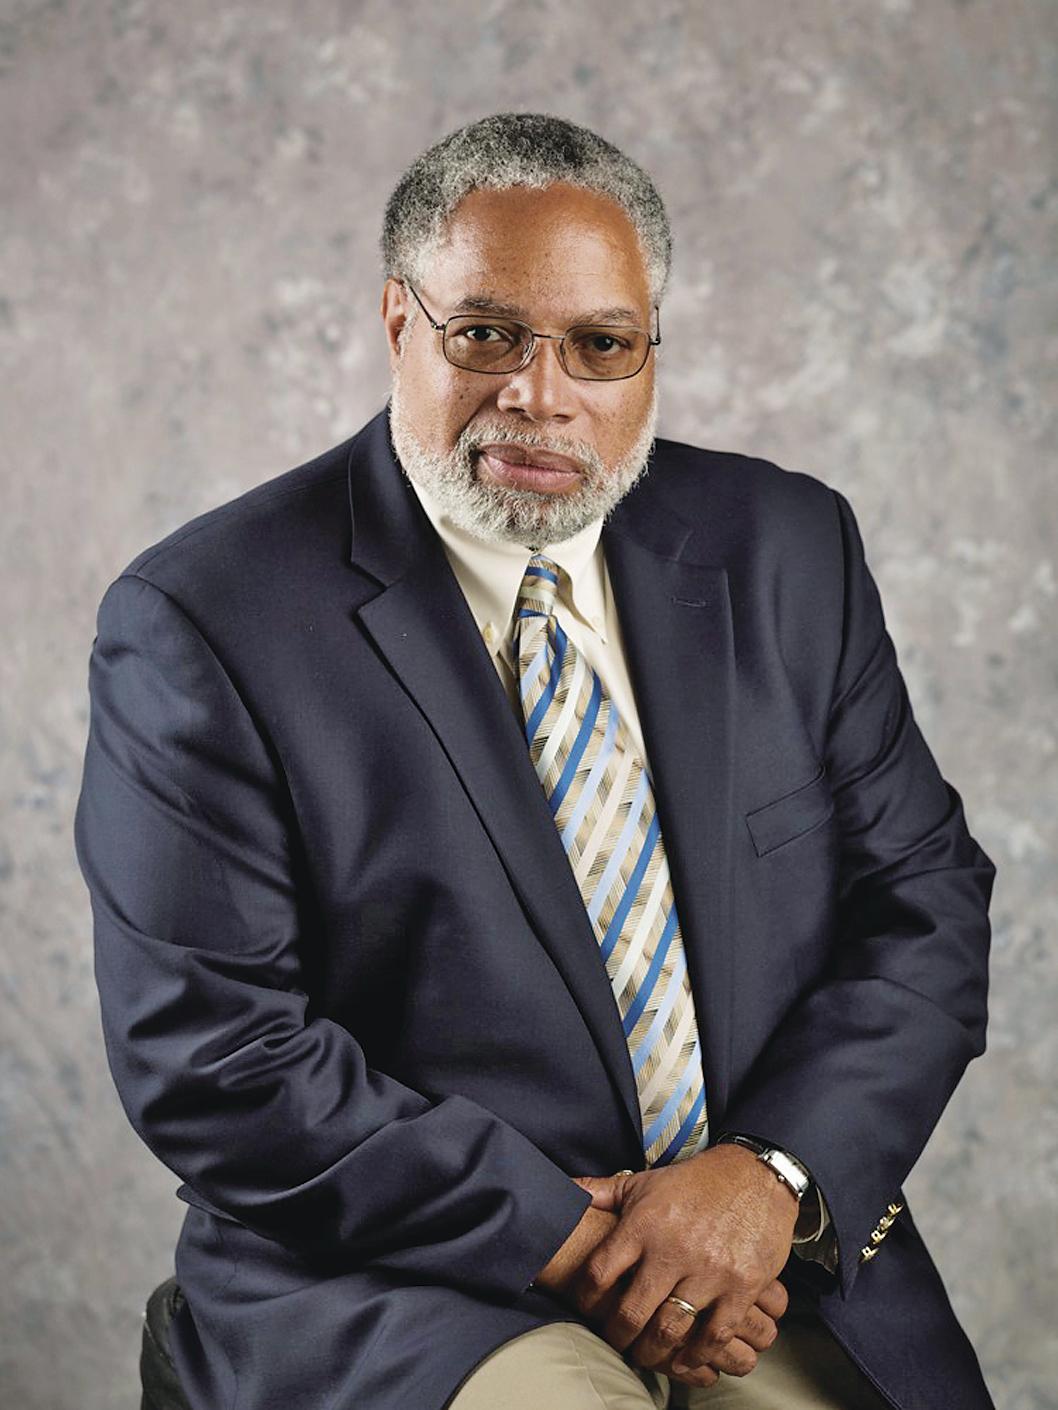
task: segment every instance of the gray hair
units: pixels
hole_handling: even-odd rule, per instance
[[[591,130],[554,116],[534,113],[502,113],[483,118],[456,130],[418,157],[402,176],[387,203],[380,241],[386,278],[423,280],[426,257],[443,241],[447,221],[461,200],[475,188],[504,189],[516,186],[540,188],[562,181],[611,198],[627,213],[639,237],[645,258],[652,300],[659,303],[668,279],[673,241],[665,207],[650,177],[630,158]]]

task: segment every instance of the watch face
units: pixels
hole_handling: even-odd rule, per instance
[[[810,1184],[810,1179],[790,1156],[779,1150],[768,1150],[759,1158],[765,1163],[789,1186],[800,1200]]]

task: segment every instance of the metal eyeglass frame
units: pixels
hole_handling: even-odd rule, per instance
[[[530,337],[522,360],[516,368],[500,371],[477,368],[469,368],[453,361],[447,351],[446,331],[448,324],[458,318],[475,317],[471,314],[455,314],[440,324],[435,320],[410,282],[405,279],[400,281],[411,293],[426,317],[432,329],[442,334],[442,350],[445,357],[453,366],[483,375],[510,376],[524,368],[533,356],[537,340],[546,339],[559,342],[559,358],[565,374],[574,380],[609,381],[627,380],[641,373],[649,358],[651,348],[661,344],[659,306],[654,306],[657,329],[657,336],[653,337],[644,329],[632,327],[625,330],[644,333],[648,341],[643,361],[635,372],[624,374],[619,377],[583,377],[569,371],[565,356],[565,339],[579,328],[597,326],[590,323],[575,325],[560,336],[537,332],[519,319],[504,317],[502,321],[525,329]],[[488,315],[484,313],[480,316],[483,323],[487,320]],[[597,325],[601,327],[620,325]]]

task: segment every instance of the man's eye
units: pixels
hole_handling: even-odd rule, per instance
[[[505,330],[489,325],[473,325],[460,330],[459,336],[478,343],[485,343],[495,341],[510,342],[510,334]]]
[[[608,355],[627,350],[630,345],[629,341],[612,332],[604,331],[596,331],[583,334],[576,340],[583,351],[593,355]]]

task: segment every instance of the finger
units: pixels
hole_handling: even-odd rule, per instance
[[[783,1284],[777,1278],[757,1297],[756,1302],[761,1311],[777,1322],[786,1312],[789,1302],[789,1295]]]
[[[736,1331],[736,1335],[758,1352],[767,1350],[774,1342],[778,1333],[777,1324],[771,1317],[761,1311],[759,1305],[751,1308]]]
[[[603,1334],[607,1342],[622,1353],[638,1338],[658,1308],[672,1284],[672,1273],[645,1261],[638,1266],[616,1307],[607,1317],[603,1326]],[[671,1311],[679,1310],[669,1304]]]
[[[574,1177],[574,1182],[592,1196],[592,1207],[615,1213],[620,1213],[620,1190],[617,1177]]]
[[[721,1350],[713,1355],[710,1361],[697,1365],[689,1359],[684,1359],[689,1347],[682,1348],[673,1358],[672,1370],[678,1377],[702,1370],[706,1367],[736,1377],[745,1377],[756,1367],[758,1359],[756,1351],[747,1343],[739,1337],[735,1337]]]
[[[645,1368],[661,1369],[694,1331],[696,1322],[695,1317],[679,1306],[666,1300],[662,1300],[638,1337],[628,1350],[635,1364]],[[678,1286],[675,1295],[684,1297]]]
[[[603,1297],[597,1305],[594,1312],[595,1325],[600,1326],[615,1312],[628,1281],[628,1275],[618,1280]]]
[[[694,1387],[709,1387],[715,1385],[719,1379],[719,1372],[709,1364],[693,1370],[685,1370],[678,1373],[670,1366],[663,1366],[659,1369],[672,1380]]]
[[[573,1284],[573,1294],[578,1307],[587,1318],[599,1313],[600,1306],[615,1283],[638,1261],[641,1251],[638,1241],[632,1238],[623,1224],[619,1225],[599,1243],[582,1267]]]
[[[701,1314],[693,1336],[687,1342],[677,1358],[684,1366],[692,1369],[705,1364],[718,1365],[724,1351],[737,1336],[737,1330],[744,1322],[750,1306],[746,1298],[727,1295],[719,1298]]]

